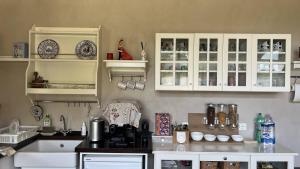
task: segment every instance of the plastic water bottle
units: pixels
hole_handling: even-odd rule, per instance
[[[259,113],[256,119],[255,126],[256,126],[255,137],[257,142],[259,143],[261,142],[262,128],[262,124],[264,123],[265,119],[263,115],[261,114],[263,113]]]
[[[262,130],[261,139],[261,143],[265,144],[266,145],[271,145],[275,144],[275,124],[272,119],[270,115],[266,115],[265,118],[265,122],[261,124]]]

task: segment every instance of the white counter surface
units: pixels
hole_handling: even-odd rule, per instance
[[[193,154],[221,154],[225,153],[228,154],[249,155],[265,155],[267,154],[271,156],[272,155],[279,155],[281,156],[286,155],[290,156],[292,155],[294,156],[299,155],[298,154],[278,144],[276,144],[270,149],[266,149],[262,147],[264,146],[256,143],[231,144],[227,144],[229,143],[224,144],[208,143],[200,143],[192,144],[194,143],[187,144],[183,144],[161,143],[153,143],[153,152],[154,154],[159,153],[166,153],[170,154],[174,153],[176,154],[180,153]]]

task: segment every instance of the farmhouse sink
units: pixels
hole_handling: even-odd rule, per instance
[[[77,164],[76,159],[77,157],[75,151],[75,147],[83,141],[81,140],[38,140],[34,142],[21,149],[15,154],[14,159],[14,163],[15,167],[22,167],[22,169],[33,168],[66,168],[70,169],[74,168],[75,169]]]

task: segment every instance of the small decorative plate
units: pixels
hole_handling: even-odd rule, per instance
[[[51,39],[47,39],[43,41],[38,45],[38,55],[43,59],[53,59],[58,55],[59,51],[59,46],[57,42]]]
[[[97,50],[95,43],[89,40],[84,40],[80,42],[76,45],[75,51],[76,55],[81,59],[92,59],[96,56]]]

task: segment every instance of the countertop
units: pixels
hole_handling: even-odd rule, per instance
[[[89,152],[110,153],[152,153],[152,141],[151,136],[149,140],[149,144],[145,147],[138,145],[134,147],[126,148],[114,148],[110,147],[106,144],[98,143],[90,143],[90,141],[84,137],[80,136],[81,132],[79,131],[73,131],[72,133],[68,133],[68,135],[64,136],[60,133],[58,133],[53,136],[47,136],[37,135],[29,139],[23,141],[17,144],[0,144],[0,146],[10,146],[16,150],[16,151],[37,140],[83,140],[83,142],[76,147],[75,150],[77,152]],[[4,157],[0,153],[0,159]]]
[[[256,143],[252,143],[230,144],[221,144],[209,143],[205,142],[207,143],[199,143],[183,144],[161,143],[153,143],[153,152],[154,154],[159,153],[169,153],[167,154],[177,153],[202,154],[216,154],[225,153],[229,154],[248,155],[264,155],[268,152],[268,155],[293,155],[295,156],[299,154],[297,153],[296,153],[281,145],[277,144],[273,145],[273,146],[268,148],[264,148],[263,145]]]
[[[110,147],[108,143],[107,142],[103,142],[93,143],[86,139],[74,149],[77,152],[90,152],[109,153],[152,153],[152,141],[151,137],[149,137],[148,144],[149,145],[143,146],[141,144],[137,143],[136,146],[123,148]]]

